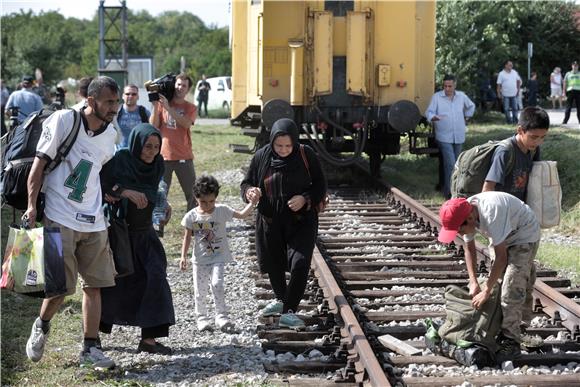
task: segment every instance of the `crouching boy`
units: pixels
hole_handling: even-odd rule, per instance
[[[520,326],[522,320],[531,318],[532,304],[532,291],[536,276],[535,266],[533,261],[537,252],[540,238],[540,226],[532,210],[523,202],[510,194],[499,192],[483,192],[467,199],[457,198],[446,201],[440,209],[440,219],[443,226],[438,237],[440,242],[451,243],[458,234],[464,238],[466,264],[469,277],[469,289],[473,307],[479,309],[489,299],[491,290],[496,282],[501,281],[501,302],[503,317],[501,332],[497,338],[499,349],[496,355],[498,361],[508,360],[520,354],[521,333]],[[476,275],[476,253],[474,235],[476,230],[490,239],[490,246],[495,252],[495,256],[488,279],[483,287],[479,286]]]

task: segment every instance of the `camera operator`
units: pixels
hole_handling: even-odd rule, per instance
[[[195,122],[197,110],[195,105],[186,101],[185,98],[192,85],[192,79],[186,74],[182,73],[176,76],[174,97],[169,101],[164,94],[159,93],[159,100],[153,102],[153,112],[150,118],[150,123],[160,131],[162,136],[161,153],[164,159],[165,172],[163,178],[169,189],[174,170],[187,200],[187,210],[192,209],[196,203],[193,193],[193,188],[195,181],[195,171],[193,161],[193,154],[190,128]]]

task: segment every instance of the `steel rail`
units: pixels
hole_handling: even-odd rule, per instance
[[[312,264],[317,274],[319,284],[323,290],[329,301],[330,310],[336,310],[341,316],[345,326],[344,328],[348,333],[351,341],[359,357],[361,363],[365,369],[371,385],[378,387],[390,387],[391,385],[388,380],[368,341],[364,332],[360,326],[358,321],[334,277],[316,246],[313,253]]]
[[[549,286],[539,279],[535,281],[533,295],[534,299],[539,300],[543,308],[543,312],[555,319],[557,313],[559,313],[562,325],[568,329],[574,334],[580,334],[580,305],[574,302],[559,292]],[[437,215],[398,189],[392,186],[388,188],[395,198],[409,208],[416,212],[418,217],[422,217],[433,226],[440,228],[441,224]],[[476,250],[478,258],[489,262],[490,258],[487,247],[476,241]],[[456,237],[454,243],[459,246],[462,245],[462,238]]]

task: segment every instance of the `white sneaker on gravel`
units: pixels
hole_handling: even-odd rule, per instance
[[[46,341],[48,333],[45,334],[39,326],[40,318],[38,317],[34,322],[32,326],[31,333],[26,345],[26,352],[27,356],[31,361],[36,362],[40,361],[43,355]]]
[[[197,327],[200,332],[207,331],[211,331],[212,329],[212,323],[210,319],[206,317],[198,317],[197,322]]]
[[[87,351],[81,351],[80,356],[80,363],[81,367],[91,367],[96,370],[111,369],[115,367],[114,361],[108,357],[104,355],[102,351],[96,347],[92,347]]]
[[[261,316],[265,317],[282,314],[283,308],[283,303],[277,300],[273,300],[265,306],[261,311]]]
[[[234,325],[229,319],[226,315],[221,314],[216,316],[215,321],[216,327],[222,331],[222,332],[229,333],[233,332],[235,330],[235,326]]]

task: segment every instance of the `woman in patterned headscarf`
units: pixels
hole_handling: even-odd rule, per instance
[[[268,274],[276,299],[262,311],[265,316],[281,313],[279,326],[296,327],[304,326],[303,321],[295,313],[305,292],[309,269],[318,228],[318,214],[315,206],[324,199],[326,192],[326,181],[317,156],[311,148],[300,144],[297,125],[290,119],[279,119],[272,127],[269,144],[257,151],[252,160],[245,178],[241,184],[242,199],[247,202],[259,197],[258,212],[256,219],[256,248],[260,270]],[[286,281],[286,271],[290,271],[290,280]]]

